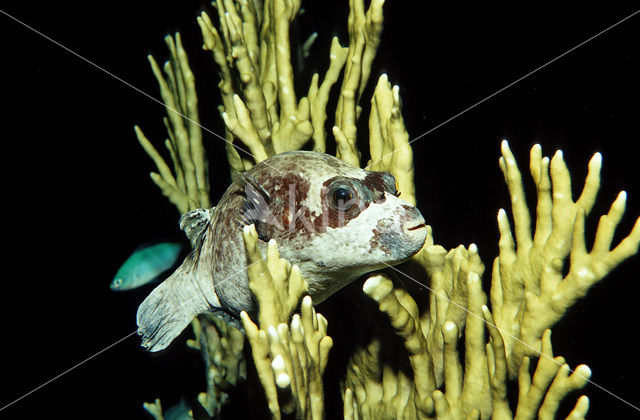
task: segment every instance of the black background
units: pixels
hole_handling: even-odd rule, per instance
[[[4,15],[0,15],[2,106],[1,122],[4,242],[2,286],[0,372],[0,406],[4,406],[135,331],[135,309],[150,289],[124,293],[112,293],[107,286],[120,263],[142,242],[160,238],[179,238],[176,209],[162,196],[147,175],[155,167],[136,142],[132,127],[138,123],[157,146],[164,139],[162,106]],[[622,188],[628,192],[628,210],[617,235],[618,241],[630,230],[640,210],[640,169],[638,165],[638,99],[640,95],[640,14],[627,21],[413,143],[419,204],[439,243],[448,248],[476,242],[488,270],[497,250],[496,211],[510,202],[497,163],[501,138],[507,138],[524,172],[531,144],[541,143],[546,156],[561,147],[579,190],[592,153],[603,153],[603,186],[593,215],[604,213]],[[521,7],[511,2],[484,4],[470,2],[442,5],[390,1],[385,7],[385,30],[370,82],[383,72],[401,87],[404,117],[411,137],[417,137],[635,11],[633,2],[594,5],[574,1],[560,9],[550,2]],[[218,76],[213,60],[203,51],[195,17],[207,4],[201,1],[110,1],[81,2],[4,1],[1,9],[153,97],[160,97],[145,56],[150,52],[163,61],[167,56],[162,36],[180,29],[197,79],[202,124],[218,134],[224,131],[216,110]],[[0,412],[0,418],[105,418],[110,417],[145,418],[141,403],[160,396],[167,406],[204,390],[204,373],[198,354],[184,347],[187,334],[161,355],[142,352],[137,336],[132,336]],[[589,418],[615,414],[620,418],[638,417],[638,412],[611,393],[639,407],[637,350],[639,257],[634,257],[593,289],[554,329],[555,352],[566,357],[572,368],[583,362],[593,369],[592,384],[585,389],[592,402]],[[347,1],[306,2],[299,37],[319,31],[310,66],[297,83],[307,87],[310,71],[326,66],[330,36],[337,33],[346,45]],[[205,142],[212,165],[212,199],[217,200],[229,181],[222,141],[205,133]],[[588,222],[590,240],[598,218],[594,215]],[[363,100],[368,105],[371,88]],[[366,109],[361,126],[366,129]]]

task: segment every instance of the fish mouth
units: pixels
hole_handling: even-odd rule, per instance
[[[417,225],[406,229],[409,231],[412,231],[417,230],[422,228],[426,228],[426,225],[423,223],[421,223]]]

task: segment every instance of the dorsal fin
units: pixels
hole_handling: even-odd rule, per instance
[[[180,218],[179,223],[180,229],[184,231],[194,249],[196,249],[202,240],[203,236],[213,217],[214,208],[210,209],[195,209],[185,214]]]

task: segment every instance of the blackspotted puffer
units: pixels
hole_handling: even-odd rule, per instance
[[[242,232],[243,225],[254,224],[259,236],[259,244],[264,253],[269,239],[277,241],[280,255],[299,267],[309,287],[309,292],[315,304],[321,302],[359,277],[371,271],[402,262],[419,251],[425,242],[427,231],[424,219],[418,209],[399,198],[394,177],[386,172],[375,172],[353,167],[327,154],[305,151],[294,151],[276,155],[256,165],[245,173],[237,174],[215,208],[193,210],[181,217],[180,226],[192,242],[193,250],[178,269],[150,294],[139,307],[137,315],[138,332],[142,337],[142,345],[152,352],[165,349],[197,315],[204,312],[212,312],[228,320],[237,320],[241,311],[255,313],[256,303],[248,287],[247,265]]]

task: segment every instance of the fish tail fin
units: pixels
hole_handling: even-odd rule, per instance
[[[163,350],[181,333],[198,314],[206,311],[218,303],[209,301],[206,296],[215,296],[212,282],[208,281],[210,290],[203,290],[194,273],[187,270],[184,264],[168,278],[153,290],[138,308],[137,315],[138,334],[142,336],[142,346],[152,352]]]

